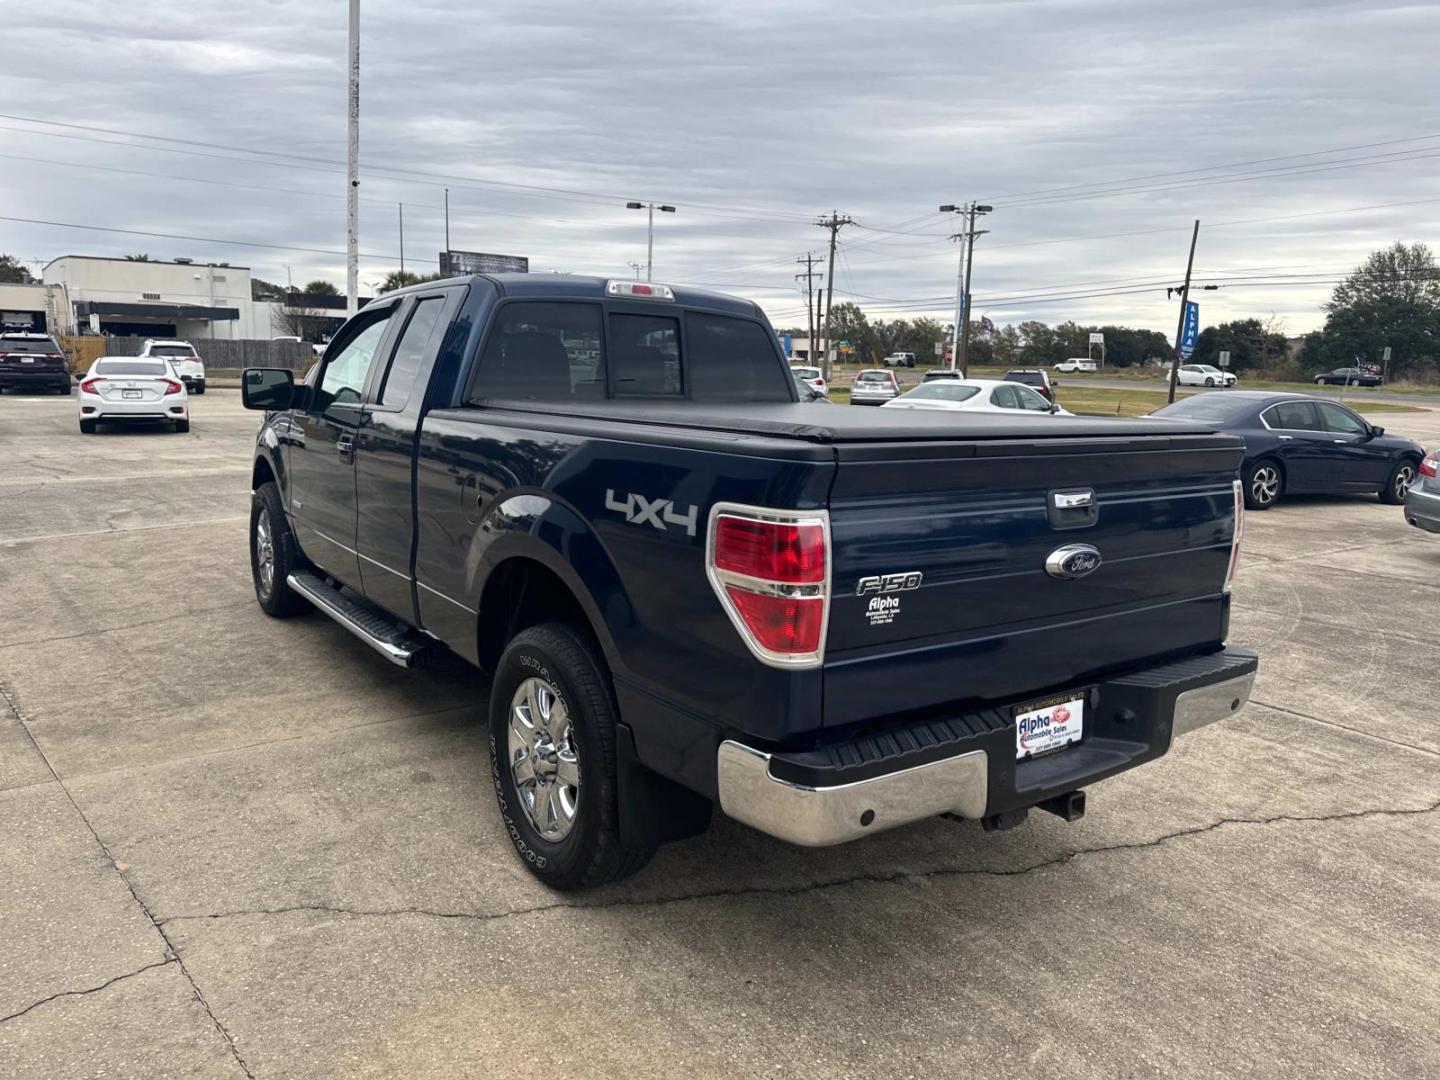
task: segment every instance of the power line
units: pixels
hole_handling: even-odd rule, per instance
[[[1090,183],[999,195],[992,197],[997,200],[1019,199],[1034,196],[1073,191],[1097,187],[1109,187],[1141,181],[1203,173],[1317,156],[1335,153],[1343,153],[1405,143],[1429,141],[1440,137],[1438,133],[1325,149],[1309,152],[1243,161],[1183,170],[1147,174]]]
[[[0,221],[155,238],[283,251],[345,256],[346,251],[291,245],[283,245],[261,242],[177,234],[108,226],[102,226],[11,216],[0,215]],[[397,256],[363,252],[363,257],[374,260],[396,262]]]

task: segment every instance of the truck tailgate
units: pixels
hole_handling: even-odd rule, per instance
[[[1224,638],[1228,600],[1223,593],[1235,521],[1233,484],[1242,453],[1239,439],[1204,434],[1061,437],[969,441],[964,444],[848,444],[837,447],[839,465],[830,499],[833,562],[824,685],[826,725],[839,725],[953,705],[997,704],[1084,685],[1097,677],[1170,656],[1218,646]],[[1099,551],[1100,566],[1075,578],[1053,577],[1046,563],[1061,546],[1087,544]]]

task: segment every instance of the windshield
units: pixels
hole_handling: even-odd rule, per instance
[[[1181,399],[1151,414],[1155,416],[1207,420],[1226,422],[1243,416],[1253,408],[1253,402],[1217,393],[1204,393]]]
[[[149,355],[163,357],[190,358],[195,357],[195,350],[189,345],[152,345],[149,350]]]
[[[163,361],[133,360],[102,360],[96,363],[95,370],[97,374],[113,376],[164,376],[167,372],[167,366]]]
[[[971,398],[978,394],[980,388],[955,382],[936,381],[916,388],[901,396],[905,399],[938,400],[960,402]]]

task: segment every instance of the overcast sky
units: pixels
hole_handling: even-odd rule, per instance
[[[645,255],[645,213],[624,209],[625,199],[670,201],[680,211],[656,216],[655,279],[711,285],[761,301],[778,325],[803,324],[794,259],[825,244],[813,217],[836,208],[859,223],[843,231],[835,299],[857,299],[874,316],[951,310],[957,257],[938,203],[993,202],[975,253],[975,310],[999,321],[1121,322],[1174,332],[1175,311],[1162,286],[1181,279],[1192,219],[1201,218],[1196,278],[1228,285],[1201,295],[1203,322],[1277,315],[1291,334],[1315,328],[1335,277],[1392,240],[1435,241],[1440,215],[1440,12],[1435,5],[1305,0],[1178,5],[1097,0],[980,3],[622,2],[488,4],[450,0],[362,0],[362,282],[398,266],[397,203],[404,201],[406,268],[431,271],[443,242],[442,189],[449,183],[453,248],[530,256],[532,268],[625,276]],[[345,0],[6,0],[0,109],[21,117],[215,144],[168,143],[0,118],[0,210],[5,216],[312,249],[283,251],[0,221],[0,250],[27,259],[134,252],[245,264],[267,280],[327,278],[344,287]],[[1281,273],[1313,276],[1272,285]]]

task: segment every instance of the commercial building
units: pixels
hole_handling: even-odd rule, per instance
[[[270,305],[252,302],[250,268],[221,263],[200,264],[188,259],[142,260],[75,255],[66,255],[53,260],[43,269],[44,285],[64,291],[62,325],[50,327],[62,333],[101,333],[124,336],[194,338],[272,338]]]
[[[63,289],[42,284],[0,284],[0,329],[40,332],[52,331],[64,321],[65,303]]]

